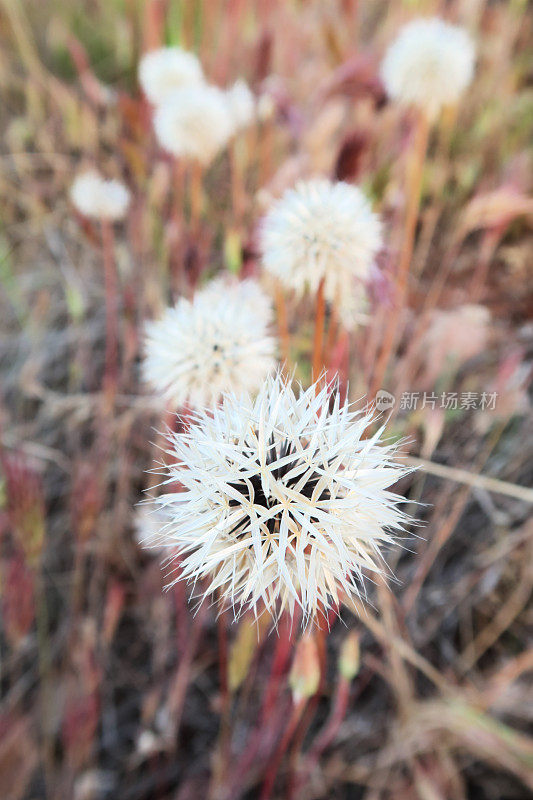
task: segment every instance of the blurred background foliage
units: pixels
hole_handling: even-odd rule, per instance
[[[0,585],[2,617],[0,644],[0,796],[8,799],[55,798],[135,800],[257,797],[274,764],[280,769],[273,797],[525,800],[533,789],[530,693],[533,537],[529,503],[519,490],[532,484],[530,389],[532,345],[531,245],[532,11],[526,0],[493,1],[375,0],[183,0],[0,0],[0,155]],[[422,501],[423,529],[390,564],[397,578],[390,592],[372,591],[372,605],[361,619],[346,610],[328,638],[328,679],[314,688],[311,652],[301,649],[296,668],[265,625],[228,625],[229,707],[221,690],[216,618],[212,607],[193,615],[183,586],[164,593],[159,554],[140,550],[137,510],[156,452],[152,444],[162,411],[140,384],[138,366],[144,320],[218,270],[257,274],[256,225],[269,200],[301,176],[318,173],[362,184],[385,219],[389,244],[367,313],[352,336],[339,336],[330,358],[355,399],[368,393],[383,324],[388,313],[410,134],[410,117],[385,100],[377,72],[384,48],[405,20],[425,13],[443,13],[470,28],[480,47],[475,81],[459,109],[444,116],[430,140],[404,327],[383,387],[393,392],[498,392],[496,409],[395,408],[391,434],[410,438],[409,451],[428,466],[402,488],[410,502]],[[192,232],[175,208],[173,165],[156,147],[135,74],[140,53],[164,42],[197,50],[209,78],[223,86],[243,76],[256,94],[270,95],[275,116],[220,157],[206,176],[206,214],[200,231]],[[111,404],[100,390],[104,347],[104,295],[97,231],[74,215],[67,193],[77,170],[89,164],[126,181],[134,194],[130,217],[118,230],[115,250],[121,289],[121,389]],[[290,303],[292,351],[298,377],[309,382],[313,307],[309,302]],[[311,676],[312,698],[280,761],[276,756],[292,706],[290,687]],[[246,200],[238,215],[231,187],[238,163]],[[505,481],[507,493],[488,492],[480,474]],[[431,473],[431,463],[450,468],[445,477]],[[460,310],[472,305],[484,309],[485,317]],[[471,483],[454,470],[468,470]]]

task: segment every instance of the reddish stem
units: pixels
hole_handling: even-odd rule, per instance
[[[299,777],[297,772],[292,774],[287,794],[288,800],[292,800],[306,781],[308,777],[315,769],[321,755],[334,740],[346,714],[350,693],[350,682],[345,678],[341,676],[338,683],[332,712],[321,732],[317,736],[308,756],[303,772]]]
[[[277,316],[278,329],[280,341],[282,361],[288,368],[290,356],[290,342],[287,311],[286,301],[281,284],[277,281],[275,289],[275,300]]]
[[[394,345],[397,332],[400,315],[406,300],[409,269],[413,254],[421,193],[424,163],[426,155],[429,133],[429,121],[424,113],[419,113],[416,122],[411,164],[408,175],[407,198],[403,243],[396,275],[396,293],[394,305],[388,317],[383,339],[383,344],[375,370],[370,396],[373,397],[382,384]]]
[[[323,367],[323,348],[324,332],[325,310],[324,285],[326,279],[322,278],[317,291],[316,306],[315,328],[313,346],[312,369],[312,377],[314,381],[318,380]]]
[[[280,624],[280,630],[271,666],[270,674],[264,697],[259,719],[259,724],[250,738],[250,740],[235,769],[235,775],[241,776],[246,774],[256,759],[259,750],[265,740],[269,739],[273,726],[273,719],[276,715],[280,701],[280,689],[284,675],[286,674],[291,652],[294,632],[298,624],[296,615],[291,622],[287,617]]]
[[[101,226],[106,304],[106,345],[105,356],[104,389],[113,394],[117,387],[118,353],[118,283],[114,260],[114,238],[112,224],[109,220],[101,220]]]
[[[292,713],[283,735],[273,756],[265,769],[266,776],[260,796],[260,800],[269,800],[273,789],[279,767],[283,757],[296,731],[306,704],[306,699],[301,699],[293,707]]]
[[[192,663],[199,643],[208,606],[204,602],[200,607],[192,623],[191,628],[188,633],[188,639],[186,647],[182,652],[179,664],[173,684],[171,688],[169,700],[169,707],[173,716],[173,734],[175,739],[178,735],[187,689],[189,682]]]
[[[189,175],[189,189],[190,211],[190,222],[191,228],[194,234],[198,234],[201,224],[203,209],[203,166],[197,161],[193,161],[190,166]]]
[[[333,708],[330,716],[323,729],[316,739],[311,749],[309,756],[310,763],[309,770],[316,763],[322,754],[335,738],[342,722],[346,714],[350,692],[350,682],[344,677],[340,675],[337,686]]]

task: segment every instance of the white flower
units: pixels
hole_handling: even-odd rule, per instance
[[[382,243],[380,219],[372,210],[369,202],[359,189],[344,182],[333,183],[324,179],[316,179],[305,182],[299,182],[294,189],[288,190],[272,207],[263,220],[260,234],[263,267],[301,296],[307,288],[315,293],[323,277],[325,298],[329,301],[341,305],[350,302],[351,294],[360,295]]]
[[[204,78],[201,64],[195,55],[178,47],[164,47],[146,53],[141,59],[138,70],[139,81],[148,99],[155,105],[160,105],[176,90],[185,86],[197,85],[203,82]]]
[[[160,320],[149,323],[146,329],[146,354],[142,371],[146,381],[177,408],[188,402],[194,406],[215,403],[226,390],[255,392],[275,365],[275,340],[267,333],[272,317],[271,303],[253,278],[242,282],[215,281],[196,293],[192,301],[181,298],[175,307],[168,309]]]
[[[443,106],[456,103],[472,79],[475,61],[475,45],[466,30],[437,18],[415,20],[405,25],[389,48],[382,64],[381,72],[387,93],[392,98],[406,104],[413,104],[425,112],[430,119],[435,119]]]
[[[230,114],[233,122],[234,130],[237,133],[251,125],[256,117],[256,102],[254,96],[246,82],[240,79],[235,82],[231,88],[226,91],[226,96],[229,107]]]
[[[235,614],[250,607],[257,611],[263,607],[274,616],[287,607],[292,614],[297,604],[303,609],[304,622],[340,600],[341,591],[351,598],[365,593],[363,571],[377,574],[384,570],[380,550],[405,529],[408,518],[396,505],[404,500],[389,488],[410,470],[394,462],[395,445],[381,443],[382,428],[370,438],[363,438],[373,419],[372,412],[358,412],[334,395],[330,386],[318,390],[316,384],[296,395],[279,374],[268,378],[255,401],[246,395],[226,394],[219,408],[197,411],[187,433],[171,435],[170,450],[175,459],[168,469],[168,480],[182,484],[183,491],[160,496],[154,502],[165,510],[168,520],[160,540],[170,549],[168,563],[174,566],[174,556],[180,557],[180,573],[174,580],[205,581],[204,596],[215,592],[234,605]]]
[[[216,306],[229,290],[235,300],[248,310],[253,310],[254,318],[259,321],[267,328],[273,321],[272,299],[265,293],[258,280],[251,278],[240,281],[227,276],[217,277],[213,279],[200,290],[205,303],[211,302]]]
[[[160,144],[163,148],[176,157],[196,160],[206,167],[226,145],[233,131],[232,121],[225,93],[216,87],[203,84],[195,87],[185,87],[172,93],[161,106],[156,109],[153,122],[155,131]]]
[[[124,217],[130,201],[130,193],[126,186],[117,180],[104,180],[96,171],[92,170],[81,174],[75,178],[70,191],[70,198],[75,207],[82,215],[93,218],[115,221]]]

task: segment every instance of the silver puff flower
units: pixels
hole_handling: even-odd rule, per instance
[[[444,106],[456,103],[472,79],[475,61],[475,45],[466,30],[435,17],[417,19],[405,25],[388,49],[381,67],[381,73],[387,93],[390,97],[403,103],[415,105],[431,119],[435,118]]]
[[[331,182],[325,178],[299,182],[275,202],[264,218],[260,230],[260,243],[263,267],[300,296],[307,290],[315,293],[324,278],[324,293],[327,301],[343,305],[353,294],[360,295],[369,276],[377,254],[382,245],[382,226],[378,215],[373,212],[369,202],[361,190],[344,182]]]
[[[155,111],[153,122],[155,132],[160,145],[173,156],[199,162],[202,166],[207,167],[227,144],[234,130],[233,123],[225,92],[212,85],[202,84],[196,86],[186,86],[171,93]]]
[[[192,300],[180,298],[175,306],[167,309],[162,318],[147,324],[143,368],[144,379],[175,408],[188,403],[194,406],[215,403],[226,390],[255,392],[275,365],[276,342],[269,332],[272,315],[271,303],[255,279],[248,279],[242,282],[216,279],[195,294]]]
[[[275,618],[286,608],[292,614],[299,605],[305,623],[340,601],[342,593],[350,599],[364,595],[364,573],[383,572],[382,547],[394,543],[396,534],[404,531],[408,518],[397,506],[403,499],[390,488],[410,470],[394,461],[395,446],[381,442],[383,427],[367,439],[364,434],[373,420],[373,413],[357,411],[325,385],[320,391],[316,385],[295,393],[279,374],[270,376],[255,399],[245,395],[226,394],[219,408],[195,412],[188,432],[170,435],[169,449],[174,461],[168,468],[168,481],[181,483],[183,491],[162,495],[154,501],[168,516],[159,541],[169,549],[173,580],[204,581],[203,596],[217,592],[219,598],[233,605],[235,616],[250,607],[258,614],[264,609]]]
[[[114,221],[120,220],[125,216],[131,197],[130,193],[126,186],[117,180],[107,180],[103,178],[93,169],[77,175],[70,189],[70,198],[73,204],[82,215],[95,219]]]

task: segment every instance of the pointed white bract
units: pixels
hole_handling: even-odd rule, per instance
[[[168,520],[168,516],[162,508],[143,502],[135,508],[133,523],[133,533],[136,544],[143,549],[149,549],[158,553],[162,552],[164,548],[161,544],[162,531]]]
[[[405,25],[389,48],[382,64],[381,73],[387,93],[392,99],[419,107],[431,120],[436,117],[444,106],[456,103],[472,79],[475,62],[475,45],[466,30],[436,17],[415,20]]]
[[[249,607],[259,614],[263,609],[276,618],[284,609],[302,608],[304,624],[339,601],[342,592],[349,598],[364,596],[364,575],[383,572],[382,546],[392,544],[409,520],[397,505],[404,500],[390,489],[409,470],[394,461],[395,445],[381,443],[382,428],[369,438],[363,437],[374,416],[341,402],[333,386],[320,389],[315,385],[295,393],[279,374],[268,378],[255,400],[246,395],[226,394],[219,408],[195,412],[187,432],[170,436],[169,449],[174,461],[168,469],[168,481],[183,486],[183,491],[160,496],[154,501],[168,516],[159,541],[169,547],[169,565],[179,556],[178,574],[171,573],[174,582],[183,579],[195,585],[201,579],[203,595],[215,593],[233,606],[236,615]]]
[[[90,218],[113,221],[121,220],[125,215],[132,196],[126,186],[117,180],[105,180],[94,169],[83,173],[75,178],[70,191],[70,197],[73,204],[81,214]]]
[[[263,267],[300,296],[306,291],[316,292],[323,277],[325,298],[341,308],[353,304],[353,297],[365,296],[365,286],[377,253],[382,245],[382,227],[379,218],[372,210],[369,202],[360,189],[343,182],[333,183],[324,179],[302,181],[286,192],[272,207],[263,220],[260,235]]]
[[[197,161],[206,168],[227,144],[233,132],[233,123],[225,93],[217,87],[205,84],[195,86],[188,86],[175,91],[166,98],[165,102],[156,109],[153,122],[156,135],[161,146],[168,152],[176,157]]]
[[[143,371],[144,379],[176,408],[188,403],[194,406],[210,405],[218,400],[223,392],[230,390],[255,392],[275,365],[275,340],[269,334],[272,312],[271,302],[254,279],[250,279],[240,282],[218,278],[196,293],[192,301],[181,297],[175,307],[167,309],[162,319],[147,324]]]
[[[197,57],[192,53],[177,47],[165,47],[150,51],[141,58],[138,70],[139,81],[145,94],[152,104],[159,105],[166,101],[173,92],[185,86],[194,86],[202,83],[204,79],[202,67]]]

